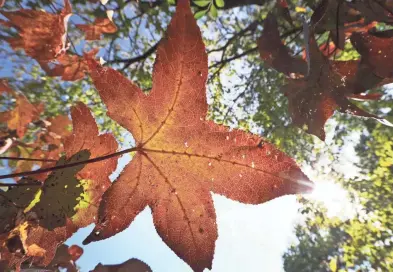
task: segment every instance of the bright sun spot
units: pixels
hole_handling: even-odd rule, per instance
[[[355,210],[355,205],[350,200],[347,191],[343,189],[340,185],[331,181],[320,181],[315,183],[312,193],[305,197],[311,200],[321,202],[326,208],[328,212],[328,217],[336,217],[344,218],[342,217],[348,218],[352,217]]]

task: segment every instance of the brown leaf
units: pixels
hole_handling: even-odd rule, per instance
[[[216,217],[212,199],[211,192],[221,194],[238,201],[255,204],[262,203],[283,195],[296,193],[310,190],[310,182],[293,160],[260,137],[240,130],[232,130],[205,120],[207,112],[206,92],[205,85],[208,71],[207,57],[201,35],[187,0],[179,0],[176,12],[168,28],[166,36],[159,45],[153,75],[153,87],[149,95],[145,95],[139,88],[118,72],[110,68],[104,68],[92,59],[88,60],[90,74],[99,93],[108,110],[109,116],[132,133],[137,145],[137,151],[133,158],[110,188],[105,192],[99,208],[99,219],[94,230],[85,241],[86,243],[107,238],[125,229],[146,206],[151,207],[155,227],[161,238],[178,256],[184,260],[197,272],[211,267],[217,235]]]
[[[71,6],[68,0],[64,0],[64,7],[60,14],[51,14],[44,11],[23,9],[16,11],[0,11],[0,13],[10,21],[0,21],[4,25],[15,28],[18,32],[18,37],[5,39],[9,42],[13,49],[24,49],[27,55],[39,61],[47,62],[54,59],[65,52],[67,48],[66,40],[67,22],[71,14]]]
[[[393,30],[388,30],[386,31],[371,33],[354,33],[351,38],[352,44],[362,57],[362,62],[369,66],[374,74],[382,78],[393,78],[393,62],[391,58],[393,51]]]
[[[117,32],[117,26],[108,18],[96,18],[93,24],[92,25],[88,25],[78,24],[75,26],[85,32],[85,39],[88,40],[100,40],[103,33],[104,34],[111,34]]]
[[[355,0],[357,1],[346,2],[347,5],[355,9],[360,12],[362,16],[366,18],[370,21],[376,21],[391,24],[393,23],[393,4],[391,0]]]
[[[132,272],[152,272],[151,268],[146,264],[138,259],[133,258],[121,264],[115,265],[103,265],[100,263],[90,272],[127,272],[125,271]]]
[[[292,73],[296,73],[304,75],[307,74],[307,63],[303,59],[294,57],[290,55],[289,49],[282,43],[278,29],[277,19],[272,15],[270,13],[265,20],[262,35],[258,41],[258,47],[262,60],[266,62],[270,66],[276,70],[287,75]]]
[[[344,49],[345,39],[350,36],[355,32],[365,32],[374,27],[377,23],[372,20],[365,20],[360,13],[353,9],[353,8],[349,2],[340,0],[322,0],[315,10],[311,18],[311,24],[314,28],[315,33],[323,33],[330,30],[330,36],[335,45],[340,49]]]
[[[297,126],[306,130],[307,132],[316,136],[323,140],[325,139],[324,126],[326,122],[333,114],[336,109],[342,112],[364,117],[369,117],[384,120],[380,118],[364,111],[350,103],[347,97],[353,95],[353,87],[355,83],[360,84],[354,75],[357,68],[353,67],[354,62],[342,62],[346,67],[339,64],[340,62],[330,62],[320,51],[312,34],[309,45],[310,51],[310,75],[306,78],[296,79],[298,80],[289,79],[289,83],[283,87],[283,92],[288,96],[289,108],[293,123]],[[347,76],[350,76],[347,83]]]
[[[46,72],[48,76],[54,77],[61,76],[62,80],[67,81],[75,81],[84,78],[87,70],[87,65],[85,59],[81,57],[76,55],[65,54],[58,57],[55,62],[51,63],[45,62],[40,62],[41,68]],[[93,56],[98,52],[98,48],[87,53]]]

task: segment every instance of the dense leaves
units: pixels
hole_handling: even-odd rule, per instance
[[[259,49],[262,59],[275,69],[289,76],[293,73],[300,74],[294,78],[288,78],[288,84],[281,89],[288,98],[288,104],[293,123],[299,127],[316,136],[325,141],[325,135],[324,126],[326,122],[333,114],[335,110],[346,113],[363,117],[370,117],[380,119],[375,115],[371,114],[359,108],[350,102],[348,98],[353,96],[375,86],[380,83],[384,77],[390,77],[390,75],[379,77],[374,80],[370,80],[370,75],[366,79],[360,76],[370,70],[370,66],[364,66],[364,62],[344,61],[340,62],[328,60],[328,56],[321,51],[316,42],[314,35],[318,25],[310,27],[307,34],[306,55],[307,62],[300,58],[296,58],[290,55],[289,49],[281,42],[276,19],[270,14],[264,24],[264,30],[262,36],[259,41]],[[385,81],[386,84],[391,81]],[[316,22],[320,23],[321,19]]]
[[[0,24],[17,29],[18,33],[17,37],[8,38],[7,40],[14,49],[25,49],[26,54],[39,61],[46,62],[53,60],[58,56],[64,53],[68,46],[66,40],[67,22],[71,14],[71,6],[68,0],[64,0],[64,7],[60,14],[52,14],[42,11],[22,9],[14,12],[0,11],[0,14],[6,17],[9,21],[0,20]]]

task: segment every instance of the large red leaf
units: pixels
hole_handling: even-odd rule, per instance
[[[309,191],[311,183],[292,159],[259,137],[240,130],[233,130],[206,120],[207,109],[205,85],[208,71],[205,49],[200,32],[187,1],[179,0],[176,12],[168,28],[167,34],[158,47],[153,76],[153,87],[149,95],[145,95],[139,88],[118,72],[110,68],[104,68],[91,58],[88,62],[92,79],[103,101],[107,107],[109,116],[132,133],[137,145],[137,152],[118,178],[104,194],[99,210],[99,219],[94,230],[85,241],[86,243],[110,237],[125,229],[146,206],[151,207],[156,230],[166,244],[196,271],[211,267],[217,235],[216,217],[211,194],[214,192],[245,203],[259,204],[283,195]]]
[[[9,20],[7,22],[0,20],[0,23],[18,29],[18,36],[14,38],[8,38],[7,40],[14,49],[18,49],[21,48],[25,50],[26,54],[35,59],[44,62],[52,60],[63,53],[64,53],[67,48],[66,40],[67,22],[71,14],[71,6],[68,0],[64,0],[64,7],[60,14],[52,14],[44,11],[23,9],[16,11],[0,11],[0,13]]]

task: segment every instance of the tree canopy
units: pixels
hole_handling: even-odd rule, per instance
[[[392,267],[391,232],[392,193],[391,92],[388,84],[392,82],[393,6],[390,0],[292,0],[258,0],[154,1],[0,0],[0,148],[2,172],[0,198],[0,264],[5,270],[31,267],[77,271],[76,261],[82,253],[80,248],[62,244],[77,230],[95,222],[95,228],[84,242],[89,243],[108,238],[125,229],[147,205],[151,208],[156,230],[165,243],[196,272],[211,268],[217,236],[216,215],[211,192],[248,204],[259,204],[284,195],[310,192],[318,185],[315,177],[325,174],[348,191],[356,211],[348,218],[329,217],[327,208],[306,197],[299,197],[305,221],[296,227],[297,242],[283,255],[285,271],[345,271],[349,269],[389,271]],[[144,263],[134,258],[118,266],[98,265],[94,271],[116,271],[123,268],[151,269]],[[357,147],[349,155],[358,169],[349,178],[339,164],[346,163],[347,146]],[[118,167],[118,158],[129,152],[133,158],[115,179],[109,177]]]

